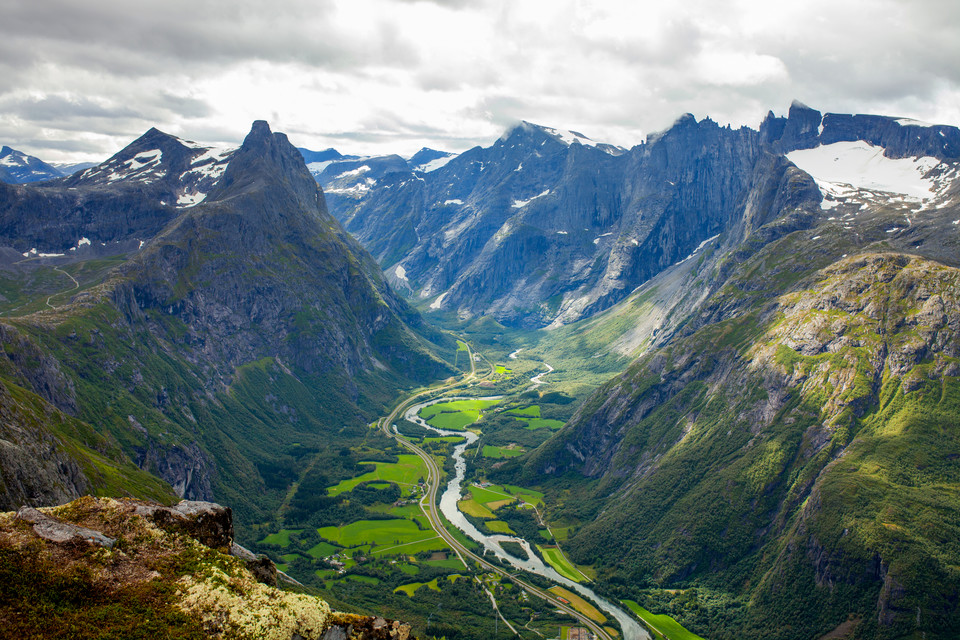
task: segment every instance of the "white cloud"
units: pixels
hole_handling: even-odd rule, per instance
[[[37,3],[0,0],[5,4],[0,32],[0,141],[53,161],[105,157],[151,126],[211,143],[237,143],[254,119],[265,118],[299,145],[315,148],[334,146],[351,153],[412,152],[424,145],[457,151],[495,139],[507,124],[522,119],[579,130],[593,138],[630,146],[687,111],[725,123],[756,126],[769,108],[782,113],[794,97],[824,111],[888,113],[937,122],[960,123],[960,5],[942,0],[861,0],[794,3],[690,0],[682,4],[631,0],[334,0],[318,3],[307,0],[223,0],[204,2],[123,3],[116,0],[47,0]]]

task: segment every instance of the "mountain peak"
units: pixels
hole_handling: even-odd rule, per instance
[[[253,122],[250,132],[248,134],[244,144],[246,144],[246,141],[252,138],[262,138],[270,136],[272,132],[267,121],[263,120],[257,120]]]
[[[4,170],[0,177],[0,181],[15,183],[27,183],[48,180],[63,177],[64,173],[55,167],[44,162],[38,158],[4,145],[0,151],[0,169]]]

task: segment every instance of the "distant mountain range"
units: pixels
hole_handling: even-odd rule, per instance
[[[11,148],[4,145],[0,150],[0,182],[11,184],[22,184],[50,180],[67,176],[94,165],[96,163],[62,163],[48,164],[37,158]]]
[[[775,157],[797,150],[858,140],[885,150],[888,157],[927,156],[940,160],[956,159],[960,151],[960,131],[951,126],[930,126],[896,117],[825,115],[796,103],[786,119],[770,115],[758,129],[733,129],[686,114],[669,129],[628,150],[593,142],[580,134],[522,122],[492,145],[415,166],[396,156],[326,160],[313,171],[327,195],[333,214],[373,253],[394,285],[430,302],[433,309],[454,311],[461,317],[489,315],[506,324],[527,327],[559,326],[609,308],[644,282],[695,252],[704,242],[742,225],[750,205],[751,189]]]

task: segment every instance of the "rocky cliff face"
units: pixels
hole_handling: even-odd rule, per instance
[[[698,122],[688,113],[671,128],[628,151],[594,143],[578,134],[523,123],[489,148],[475,148],[426,171],[392,170],[367,175],[344,196],[332,201],[332,211],[371,252],[397,286],[413,295],[431,300],[431,308],[456,311],[462,318],[488,314],[505,323],[526,326],[558,326],[606,310],[653,277],[700,250],[708,240],[732,247],[787,207],[787,201],[769,202],[773,193],[796,202],[812,196],[786,191],[769,182],[786,169],[785,153],[855,140],[879,148],[890,159],[922,157],[952,162],[960,151],[960,129],[944,126],[929,126],[902,118],[821,113],[796,102],[785,119],[769,115],[758,130],[721,128],[708,119]],[[805,190],[816,190],[809,178]]]

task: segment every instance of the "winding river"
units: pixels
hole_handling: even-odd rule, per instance
[[[440,499],[439,508],[448,521],[497,557],[516,568],[540,575],[581,594],[618,621],[623,631],[625,640],[650,640],[650,636],[631,615],[598,595],[589,588],[566,578],[544,562],[533,552],[528,541],[518,537],[501,534],[487,535],[482,533],[459,511],[457,504],[462,498],[462,484],[465,476],[466,464],[464,457],[465,450],[478,440],[478,435],[469,431],[452,431],[435,428],[419,417],[419,411],[426,406],[438,403],[471,398],[450,397],[432,400],[412,406],[404,414],[405,419],[444,436],[462,436],[466,440],[455,447],[452,455],[455,463],[455,475],[450,480]],[[509,541],[521,544],[529,559],[522,560],[504,551],[500,543]],[[478,399],[487,400],[497,400],[503,396],[491,396]]]

